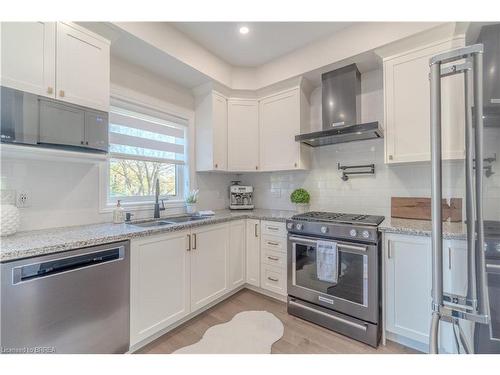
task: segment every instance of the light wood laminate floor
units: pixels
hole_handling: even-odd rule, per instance
[[[211,326],[229,321],[236,314],[243,311],[256,310],[264,310],[272,313],[284,323],[284,336],[272,345],[272,353],[281,354],[310,354],[314,353],[349,354],[408,354],[417,352],[396,343],[388,341],[386,346],[380,346],[376,349],[301,319],[288,314],[285,303],[246,289],[239,292],[164,335],[136,352],[152,354],[170,353],[182,347],[193,344],[200,340],[207,329]]]

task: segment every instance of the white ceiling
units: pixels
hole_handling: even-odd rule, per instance
[[[258,66],[306,45],[307,44],[332,34],[339,30],[353,24],[349,22],[174,22],[170,24],[210,51],[233,66],[250,67]],[[246,36],[239,33],[239,28],[244,25],[249,27],[250,31]]]
[[[208,81],[210,78],[198,71],[156,48],[148,44],[136,37],[123,31],[112,24],[107,22],[77,22],[92,31],[103,36],[111,41],[111,54],[130,63],[137,65],[159,76],[167,79],[177,84],[187,88],[193,88]]]

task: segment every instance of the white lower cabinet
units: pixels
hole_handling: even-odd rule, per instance
[[[386,234],[384,242],[385,276],[385,286],[384,290],[385,298],[385,328],[389,338],[422,350],[428,350],[429,335],[431,315],[432,263],[431,257],[432,253],[430,238],[407,235],[391,234]],[[443,240],[443,286],[445,292],[464,295],[466,289],[467,278],[466,269],[466,246],[465,241],[457,241]],[[440,352],[456,352],[452,328],[449,323],[440,322]],[[467,330],[466,324],[463,329]]]
[[[282,236],[285,224],[257,220],[249,219],[241,219],[222,224],[204,225],[193,229],[165,234],[159,234],[131,240],[131,267],[130,346],[134,349],[149,338],[164,331],[178,322],[194,315],[212,302],[219,300],[246,283],[271,292],[277,295],[286,296],[286,236]],[[282,234],[261,236],[261,231]]]
[[[227,224],[215,225],[205,226],[192,230],[191,237],[191,310],[196,310],[219,298],[229,290],[229,233]]]
[[[246,224],[246,281],[247,283],[256,287],[260,287],[260,220],[251,219],[247,219]]]
[[[134,345],[182,318],[190,313],[190,258],[188,249],[188,230],[165,235],[159,235],[131,240],[131,296],[130,319],[130,343]]]
[[[287,246],[287,233],[285,223],[266,221],[262,221],[261,224],[260,259],[260,287],[264,289],[283,296],[287,296],[287,266],[286,262]]]
[[[229,278],[230,288],[235,288],[244,284],[246,279],[246,261],[245,257],[246,237],[246,224],[244,220],[230,222],[229,229]]]

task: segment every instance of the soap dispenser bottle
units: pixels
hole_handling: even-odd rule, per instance
[[[121,206],[121,202],[119,199],[115,208],[113,211],[113,222],[117,224],[120,224],[125,222],[125,214],[124,210]]]

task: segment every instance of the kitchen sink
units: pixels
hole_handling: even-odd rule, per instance
[[[157,227],[167,225],[192,221],[204,219],[204,217],[187,215],[181,216],[167,217],[162,219],[137,223],[131,223],[130,225],[141,227]]]

